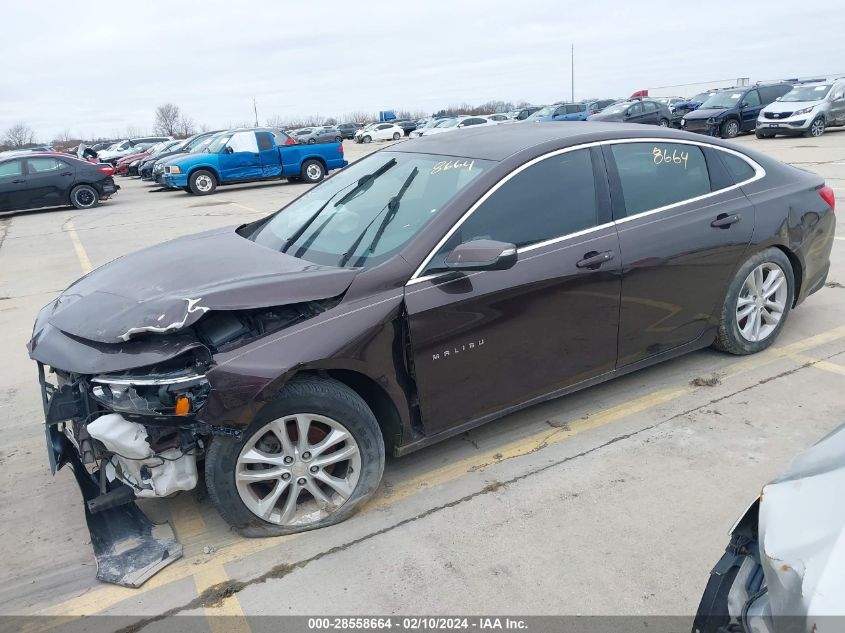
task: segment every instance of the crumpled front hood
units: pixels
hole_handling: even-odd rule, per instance
[[[53,327],[73,336],[100,343],[122,343],[140,334],[176,332],[193,324],[209,310],[235,310],[285,305],[335,297],[345,292],[357,274],[357,270],[317,265],[268,249],[238,235],[233,226],[222,229],[178,238],[115,260],[75,282],[53,304],[47,320]]]
[[[726,112],[726,108],[711,108],[703,109],[699,108],[688,113],[683,117],[688,120],[706,119],[712,117],[717,117]]]
[[[764,488],[760,503],[759,526],[762,565],[765,573],[772,614],[776,616],[801,616],[806,618],[806,629],[826,633],[840,630],[841,621],[826,621],[824,616],[845,616],[845,602],[842,598],[845,587],[845,508],[840,495],[845,486],[845,425],[839,427],[818,443],[795,458],[786,471]]]

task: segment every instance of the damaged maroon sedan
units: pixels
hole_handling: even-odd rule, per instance
[[[793,308],[825,284],[834,232],[833,193],[820,177],[718,140],[633,125],[576,123],[500,126],[417,139],[370,155],[310,190],[282,210],[260,221],[174,240],[113,261],[79,280],[39,313],[29,347],[41,378],[51,468],[70,464],[83,493],[100,579],[134,586],[181,554],[181,548],[167,525],[152,525],[133,500],[166,496],[194,488],[203,476],[211,499],[224,519],[246,536],[272,536],[329,525],[347,518],[378,487],[387,454],[402,455],[510,412],[709,345],[736,354],[756,353],[772,344]]]

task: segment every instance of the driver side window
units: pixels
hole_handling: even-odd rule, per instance
[[[588,149],[579,149],[547,158],[519,172],[494,191],[457,229],[436,254],[427,268],[431,272],[442,269],[445,258],[459,244],[477,239],[489,239],[514,244],[519,248],[557,238],[595,226],[597,222],[597,205],[591,156]]]
[[[744,101],[748,107],[752,107],[759,106],[761,103],[759,94],[755,89],[746,94]]]
[[[626,113],[629,116],[640,115],[643,111],[643,106],[641,102],[639,102],[634,104],[629,107]]]
[[[228,145],[234,153],[241,152],[249,152],[258,153],[258,147],[254,132],[248,131],[250,132],[241,132],[235,133],[229,141]]]

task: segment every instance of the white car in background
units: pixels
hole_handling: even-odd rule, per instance
[[[423,135],[423,133],[433,128],[441,125],[453,119],[447,118],[431,118],[426,121],[423,125],[418,125],[417,129],[411,132],[410,138],[416,138]]]
[[[369,143],[372,141],[400,140],[404,135],[404,129],[394,124],[382,122],[380,123],[373,123],[355,132],[354,141],[361,143]]]
[[[464,116],[445,120],[436,126],[431,128],[422,130],[421,136],[426,136],[454,131],[462,128],[487,125],[496,125],[499,123],[483,116]]]
[[[512,119],[508,114],[504,113],[493,113],[495,114],[485,115],[485,119],[486,118],[492,121],[498,122],[502,122],[507,121]]]

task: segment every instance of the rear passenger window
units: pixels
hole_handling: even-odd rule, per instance
[[[461,243],[475,239],[491,239],[515,244],[518,248],[559,237],[595,226],[597,222],[597,205],[591,157],[588,149],[581,149],[550,157],[523,170],[506,182],[472,213],[450,238],[438,254],[444,256]],[[435,257],[434,262],[441,261],[441,257]]]
[[[753,178],[756,172],[753,167],[746,161],[730,153],[719,151],[718,153],[733,179],[735,183],[740,183]]]
[[[666,143],[622,143],[611,146],[621,186],[625,209],[625,215],[629,216],[662,207],[710,193],[710,180],[703,152],[697,145]]]
[[[271,135],[269,132],[259,132],[255,135],[257,135],[258,145],[259,151],[261,151],[273,149],[273,143]]]

